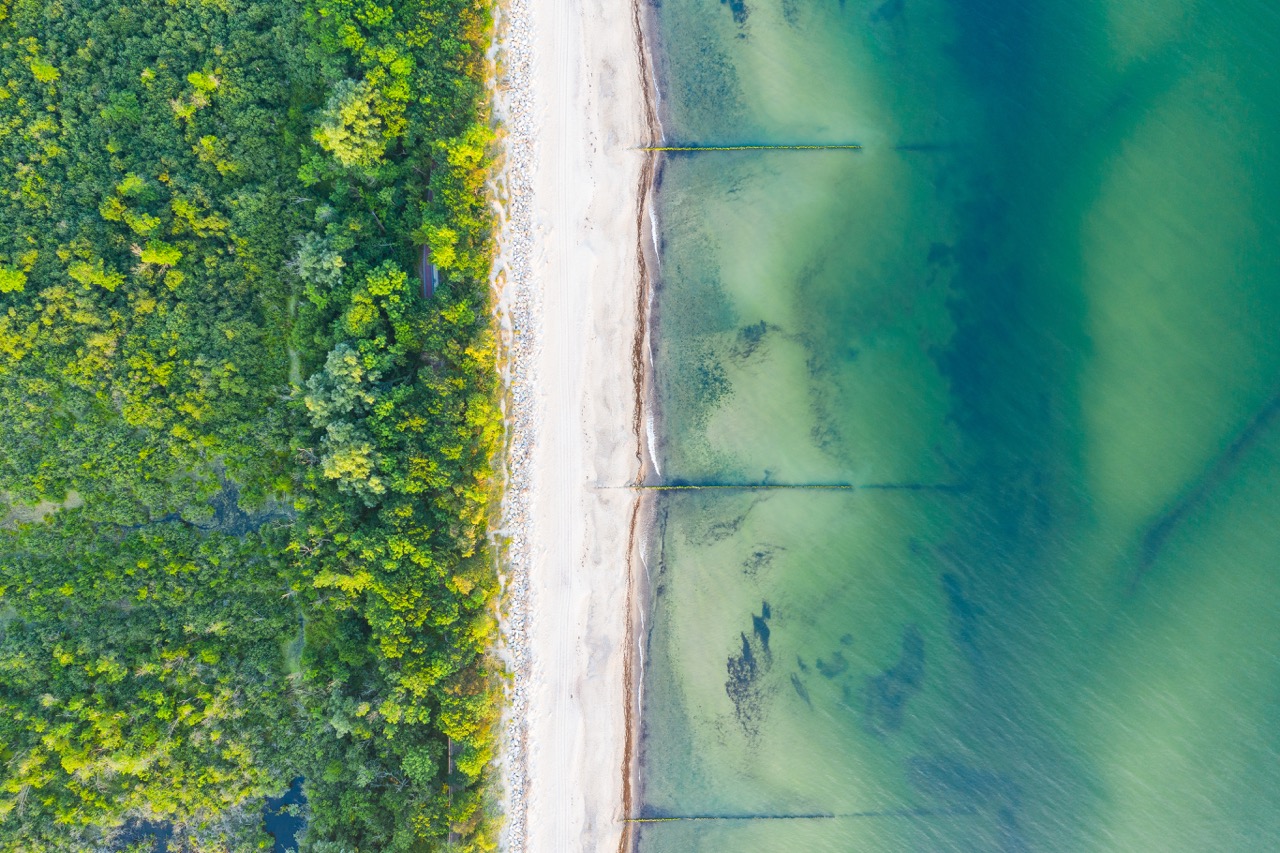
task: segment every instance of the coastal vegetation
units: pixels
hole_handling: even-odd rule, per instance
[[[0,0],[0,766],[0,847],[31,852],[148,848],[163,830],[171,850],[244,851],[269,847],[261,822],[263,802],[301,774],[308,805],[303,850],[326,851],[490,850],[494,846],[483,781],[494,749],[495,674],[485,652],[493,640],[496,579],[485,536],[501,429],[488,305],[490,215],[484,185],[491,136],[482,88],[489,10],[474,0],[132,0]],[[424,299],[415,266],[424,243],[442,274],[440,285]]]

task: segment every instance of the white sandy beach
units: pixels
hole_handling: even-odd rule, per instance
[[[512,434],[504,531],[510,538],[504,637],[514,678],[506,723],[503,762],[507,823],[502,846],[513,853],[559,853],[618,850],[624,830],[624,751],[627,740],[628,544],[636,496],[630,490],[597,488],[630,484],[638,472],[632,356],[637,324],[637,200],[645,155],[644,93],[630,4],[597,0],[509,0],[502,12],[497,113],[507,130],[505,167],[498,186],[505,219],[499,255],[500,315],[509,335]]]

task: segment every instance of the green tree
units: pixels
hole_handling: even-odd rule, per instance
[[[308,379],[304,403],[314,426],[323,428],[333,421],[365,410],[376,401],[372,386],[380,379],[379,371],[370,369],[359,352],[348,344],[340,342],[327,356],[324,369]]]
[[[370,506],[376,505],[378,499],[387,492],[383,479],[376,474],[377,468],[376,455],[371,437],[359,427],[348,422],[340,421],[328,424],[321,444],[322,448],[321,464],[324,476],[337,482],[340,490],[358,495]]]
[[[332,239],[311,232],[301,237],[299,249],[294,261],[294,266],[300,278],[305,282],[329,289],[333,289],[341,283],[346,263],[339,251],[334,248]]]
[[[378,92],[365,81],[358,82],[348,78],[335,83],[314,135],[315,140],[344,167],[371,167],[380,164],[385,145],[383,122],[375,109]]]
[[[0,267],[0,293],[19,293],[24,290],[27,279],[27,274],[20,270],[11,270]]]
[[[306,777],[311,849],[405,851],[492,849],[482,781],[494,744],[493,605],[497,587],[485,536],[500,429],[488,301],[490,209],[484,186],[490,132],[482,95],[488,14],[471,0],[218,2],[0,0],[0,446],[0,753],[0,848],[35,852],[115,849],[122,825],[141,818],[169,821],[183,850],[249,851],[260,844],[259,798],[298,773]],[[409,275],[423,233],[449,272],[428,309]]]

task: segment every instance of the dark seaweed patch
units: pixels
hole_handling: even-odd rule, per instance
[[[745,520],[746,515],[744,514],[728,521],[714,523],[707,528],[706,535],[706,540],[710,542],[717,542],[723,540],[732,536],[738,532]]]
[[[949,263],[953,260],[954,254],[954,250],[946,244],[934,242],[930,247],[927,257],[927,262],[931,265],[935,265]]]
[[[793,673],[790,676],[791,683],[797,694],[807,705],[812,705],[809,692],[797,674]]]
[[[849,665],[841,652],[837,650],[831,656],[829,660],[825,660],[821,658],[817,659],[816,663],[816,667],[823,676],[829,679],[835,678],[847,670]]]
[[[736,718],[748,734],[755,734],[758,730],[759,700],[756,682],[759,670],[755,656],[746,634],[741,634],[741,653],[729,657],[727,663],[728,679],[726,683],[726,691],[734,706]]]
[[[871,733],[882,736],[898,731],[903,724],[907,702],[920,686],[924,676],[925,653],[923,636],[914,625],[904,629],[899,657],[895,664],[878,675],[868,677],[863,689],[864,707],[864,725]]]
[[[942,575],[942,582],[949,612],[949,625],[951,634],[956,643],[971,654],[978,654],[979,650],[977,642],[979,625],[978,621],[982,611],[980,607],[972,602],[966,595],[960,577],[949,572]]]
[[[738,675],[740,680],[752,681],[758,673],[758,665],[750,641],[745,633],[740,635],[742,645],[740,654],[736,657],[729,658],[730,676]]]
[[[822,450],[835,455],[842,445],[842,437],[840,433],[834,426],[827,412],[819,405],[815,403],[813,408],[815,415],[815,424],[810,431],[810,435],[815,445]]]
[[[745,510],[734,516],[714,515],[709,514],[705,520],[700,519],[699,523],[690,526],[686,533],[686,541],[699,546],[720,542],[738,534],[751,511],[757,504],[758,500],[748,505]],[[668,485],[691,485],[690,481],[683,478],[672,478]]]
[[[712,353],[704,353],[702,358],[698,362],[694,372],[693,384],[699,394],[704,400],[719,401],[730,393],[732,389],[723,367],[717,358]]]
[[[744,0],[723,0],[721,1],[729,6],[735,22],[740,25],[744,25],[749,15],[749,11]]]
[[[749,738],[758,735],[763,713],[762,700],[763,694],[759,679],[770,669],[772,661],[768,643],[770,632],[767,622],[769,617],[769,607],[766,601],[763,605],[761,615],[752,614],[753,634],[740,633],[741,647],[740,652],[728,658],[726,691],[734,706],[735,717]]]
[[[908,762],[908,780],[916,790],[925,796],[939,800],[951,806],[968,806],[981,805],[996,800],[1002,800],[1008,805],[1018,806],[1017,788],[1007,777],[1001,774],[973,767],[949,756],[936,757],[913,757]]]
[[[1029,849],[1017,818],[1021,798],[1017,784],[1007,775],[974,767],[951,757],[915,757],[908,761],[908,780],[918,793],[954,809],[986,815],[992,820],[985,848],[1005,853],[1020,853]]]
[[[773,545],[762,545],[742,562],[744,575],[754,576],[762,569],[771,565],[776,554],[783,548]]]
[[[870,17],[871,22],[888,22],[893,21],[901,16],[905,7],[905,0],[888,0],[873,11]]]
[[[767,652],[769,648],[769,644],[770,630],[767,623],[767,617],[752,615],[753,635],[758,639]]]
[[[743,327],[739,330],[738,336],[732,351],[732,355],[735,359],[744,360],[748,359],[755,354],[764,340],[767,333],[776,328],[763,321]]]

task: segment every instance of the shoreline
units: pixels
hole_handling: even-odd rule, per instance
[[[634,231],[635,235],[636,298],[632,348],[633,431],[636,465],[632,483],[646,483],[649,470],[658,471],[652,375],[653,298],[659,266],[657,220],[653,205],[659,164],[658,152],[645,149],[636,186]],[[655,502],[651,495],[643,492],[635,494],[629,527],[626,557],[627,583],[623,685],[624,719],[624,745],[621,769],[621,818],[636,817],[635,807],[642,799],[640,768],[646,626],[644,616],[649,608],[648,568],[644,551],[644,538],[653,525]],[[660,97],[651,49],[652,9],[644,0],[631,0],[631,29],[642,102],[645,146],[665,142],[660,115]],[[617,853],[631,853],[636,846],[635,823],[625,822],[619,837]],[[637,562],[644,571],[643,576],[636,572]]]
[[[501,657],[509,672],[497,774],[504,822],[499,846],[510,853],[565,853],[572,850],[628,850],[638,738],[637,614],[643,624],[635,561],[651,502],[628,490],[596,488],[638,482],[647,470],[643,401],[647,386],[650,212],[647,208],[657,155],[638,148],[656,136],[656,106],[639,0],[625,7],[592,0],[505,0],[495,11],[495,37],[491,47],[493,115],[501,125],[502,156],[491,186],[498,209],[497,255],[494,264],[495,316],[504,356],[502,375],[507,436],[500,528],[494,534],[502,560]]]

